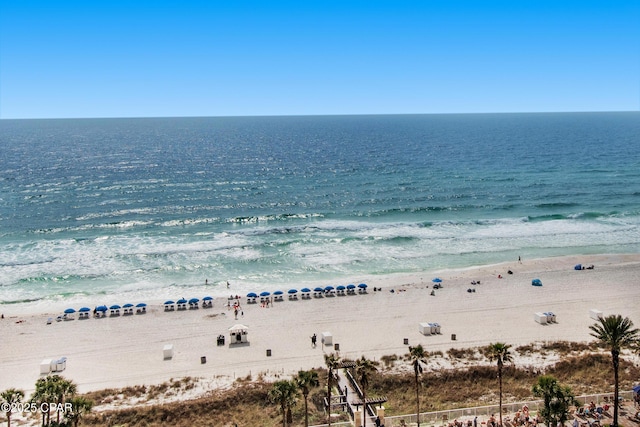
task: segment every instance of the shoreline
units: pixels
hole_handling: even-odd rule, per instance
[[[147,314],[45,323],[55,313],[6,314],[0,322],[0,330],[5,343],[0,358],[0,384],[32,391],[43,359],[67,358],[66,370],[58,373],[76,382],[81,393],[109,388],[158,384],[181,377],[212,378],[204,387],[219,388],[238,378],[291,374],[301,369],[324,367],[324,354],[335,351],[335,346],[311,346],[310,335],[330,332],[341,357],[356,359],[363,355],[376,361],[386,355],[407,353],[407,345],[421,344],[429,351],[474,347],[500,341],[516,346],[538,341],[591,341],[588,326],[596,322],[590,316],[590,309],[600,309],[604,315],[621,314],[640,326],[640,309],[637,305],[640,295],[640,254],[610,254],[554,257],[511,262],[453,270],[368,277],[368,294],[317,298],[294,301],[275,302],[268,308],[246,303],[246,298],[241,298],[242,314],[235,320],[232,310],[226,309],[227,300],[215,299],[213,307],[165,313],[161,301],[149,302]],[[248,344],[231,346],[228,328],[238,323],[248,326]],[[442,334],[424,336],[417,327],[420,322],[439,322]],[[534,312],[555,312],[558,322],[542,326],[534,321]],[[436,275],[442,279],[443,288],[430,295]],[[163,348],[168,344],[173,345],[173,357],[164,361]],[[596,266],[593,270],[573,270],[577,263]],[[225,346],[217,346],[216,337],[225,335]],[[531,286],[532,278],[540,278],[544,286]]]

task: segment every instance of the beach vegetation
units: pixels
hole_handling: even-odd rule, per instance
[[[334,353],[329,354],[324,355],[325,364],[328,370],[327,377],[327,393],[326,397],[328,417],[328,426],[331,427],[331,392],[332,386],[335,381],[334,375],[334,371],[340,366],[341,362],[339,356]]]
[[[546,425],[563,425],[569,418],[571,407],[579,405],[574,396],[570,387],[561,385],[556,378],[550,375],[543,375],[538,378],[537,383],[533,386],[532,391],[534,396],[539,397],[543,399],[543,408],[539,410],[539,414],[544,420]]]
[[[92,400],[85,396],[77,396],[77,387],[74,382],[59,375],[51,375],[37,379],[35,386],[35,390],[31,396],[29,402],[32,406],[41,412],[42,418],[41,426],[45,427],[56,426],[77,426],[79,422],[86,414],[90,412],[94,404]],[[56,421],[51,421],[51,411],[54,410],[56,415]],[[60,417],[64,417],[63,421]]]
[[[472,361],[478,359],[478,351],[474,348],[450,348],[447,352],[448,357],[454,359],[464,359]]]
[[[80,425],[141,427],[169,425],[176,427],[201,427],[214,425],[223,427],[250,426],[276,427],[282,424],[279,407],[270,403],[266,395],[274,383],[270,382],[247,381],[244,377],[231,386],[210,390],[198,397],[176,394],[177,398],[152,400],[134,399],[127,401],[121,390],[96,391],[82,395],[97,402],[94,409],[81,420]],[[590,353],[578,352],[550,359],[555,361],[545,365],[531,361],[529,365],[505,364],[503,379],[503,401],[511,403],[533,400],[532,388],[540,375],[552,375],[578,395],[613,392],[612,381],[608,373],[611,369],[610,355],[592,344]],[[420,376],[420,394],[429,398],[420,400],[421,412],[438,411],[498,404],[495,364],[482,361],[465,367],[435,366],[429,351],[428,366]],[[415,413],[415,378],[405,355],[402,355],[403,364],[391,369],[381,369],[368,380],[367,395],[386,395],[385,410],[387,417]],[[308,412],[310,425],[326,424],[326,388],[310,390]],[[629,357],[620,359],[620,390],[632,388],[640,377],[640,366]],[[292,407],[293,418],[301,425],[304,416],[302,404]],[[349,420],[347,412],[336,412],[332,418],[332,423]],[[326,383],[328,369],[317,369],[321,385]],[[537,343],[532,348],[538,348],[543,344]]]
[[[390,368],[394,366],[395,364],[400,358],[398,355],[394,354],[392,355],[386,355],[382,356],[380,360],[384,364],[386,368]]]
[[[640,338],[640,330],[633,328],[633,322],[627,317],[624,318],[620,315],[611,315],[599,319],[599,322],[590,326],[591,335],[610,350],[611,354],[612,365],[614,373],[614,401],[619,402],[619,367],[620,363],[619,358],[621,350],[625,348],[632,348],[637,345]],[[614,404],[612,427],[618,427],[618,405]]]
[[[51,425],[51,402],[59,405],[63,404],[66,400],[76,395],[77,387],[73,382],[58,375],[53,375],[41,378],[36,381],[35,390],[31,397],[30,402],[35,403],[37,408],[42,412],[42,427]],[[56,423],[59,424],[62,411],[56,411]]]
[[[504,364],[512,361],[512,356],[509,350],[512,346],[500,342],[489,344],[486,350],[486,354],[490,361],[496,361],[497,365],[499,386],[499,425],[503,426],[502,417],[502,408],[503,388],[502,377]]]
[[[77,427],[81,419],[88,413],[92,410],[94,402],[90,400],[85,397],[81,396],[74,396],[69,399],[70,406],[70,410],[65,413],[65,419],[72,423],[73,427]]]
[[[282,413],[282,426],[287,427],[287,425],[292,423],[292,419],[291,408],[297,403],[298,390],[298,386],[295,381],[289,380],[279,380],[274,383],[268,393],[269,402],[275,403],[279,405]]]
[[[308,427],[308,399],[310,391],[314,388],[319,387],[320,383],[317,371],[310,371],[299,371],[295,379],[296,383],[303,395],[304,403],[305,427]]]
[[[6,408],[5,414],[7,418],[7,427],[11,427],[11,420],[12,408],[14,405],[22,403],[23,398],[24,399],[25,395],[23,391],[15,388],[10,388],[0,393],[0,401]]]
[[[417,427],[420,427],[420,383],[420,376],[423,372],[423,365],[427,363],[427,355],[424,349],[421,345],[413,347],[409,347],[409,359],[411,363],[413,370],[414,374],[416,397],[416,409]]]

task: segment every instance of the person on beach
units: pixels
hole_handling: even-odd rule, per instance
[[[230,287],[230,284],[228,280],[226,283],[227,289],[231,288]]]
[[[314,333],[311,338],[311,343],[313,348],[315,348],[316,347],[317,337],[315,333]]]

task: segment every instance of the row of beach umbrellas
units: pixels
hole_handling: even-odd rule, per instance
[[[95,307],[95,311],[100,312],[105,312],[109,310],[116,310],[130,308],[143,308],[148,305],[145,303],[139,303],[135,305],[130,303],[128,303],[121,306],[116,304],[110,306],[102,305]],[[81,313],[87,312],[91,312],[91,309],[88,307],[81,307],[77,312]],[[76,313],[76,311],[74,308],[68,308],[63,312],[66,314],[72,314]]]
[[[201,300],[197,298],[192,298],[188,300],[184,298],[180,299],[176,301],[170,300],[165,301],[163,305],[184,304],[198,304]],[[202,299],[203,302],[212,301],[213,297],[207,296],[203,298]]]
[[[317,287],[313,289],[313,293],[314,292],[330,292],[334,290],[348,290],[358,288],[362,289],[366,289],[368,285],[362,283],[358,285],[351,284],[344,286],[345,285],[340,285],[336,287],[331,286],[321,287]],[[247,296],[249,298],[266,297],[273,295],[269,291],[264,291],[259,294],[252,292],[248,293]],[[290,289],[286,292],[291,295],[296,294],[299,292],[297,289]],[[308,293],[312,292],[310,288],[303,288],[299,291],[303,293]],[[274,296],[281,295],[285,293],[279,290],[274,292],[273,293]]]

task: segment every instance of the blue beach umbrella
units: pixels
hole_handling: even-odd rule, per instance
[[[431,282],[436,283],[441,283],[442,281],[443,280],[438,277],[435,278],[431,280],[433,281]]]
[[[197,298],[192,298],[189,300],[189,304],[194,304],[199,302],[199,299]]]
[[[121,309],[121,306],[116,304],[111,306],[108,308],[111,310],[117,310]]]
[[[344,290],[347,288],[343,285],[340,285],[336,287],[336,290]]]
[[[366,289],[367,287],[367,285],[363,283],[359,284],[358,287],[362,289]]]
[[[308,288],[303,288],[302,287],[301,292],[306,293],[308,293],[312,291]]]
[[[186,304],[187,302],[187,300],[183,298],[179,300],[178,299],[177,304]]]
[[[80,312],[89,312],[92,310],[88,307],[83,307],[78,310]]]
[[[214,299],[210,296],[205,296],[203,299],[203,301],[210,301]]]
[[[146,307],[148,305],[145,303],[139,303],[135,306],[138,308]]]
[[[95,310],[100,312],[104,312],[108,310],[108,307],[105,305],[100,305],[102,306],[97,306],[95,309]]]
[[[69,308],[64,311],[65,314],[72,314],[76,312],[76,310],[72,308]]]
[[[171,305],[175,304],[175,302],[171,300],[168,300],[164,302],[164,305]]]
[[[323,292],[324,290],[324,289],[320,287],[316,287],[315,289],[314,287],[314,292]]]
[[[274,295],[282,295],[283,293],[283,291],[278,290],[274,292]]]
[[[270,292],[264,291],[260,293],[260,296],[263,297],[270,296]]]
[[[348,286],[347,284],[347,289],[354,289],[357,287],[353,284],[349,284]]]
[[[334,290],[334,287],[332,286],[326,286],[324,289],[325,292],[328,292]]]
[[[288,294],[296,294],[298,291],[295,289],[289,289],[288,292]]]
[[[123,308],[129,308],[133,307],[133,304],[129,303],[127,303],[123,305]]]
[[[249,298],[256,298],[258,295],[256,293],[252,292],[250,293],[248,293],[247,296]]]

